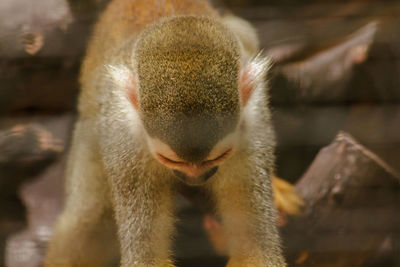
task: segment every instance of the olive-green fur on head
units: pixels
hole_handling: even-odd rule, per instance
[[[156,137],[169,144],[172,149],[181,157],[190,161],[198,161],[203,159],[217,142],[226,135],[234,130],[238,121],[240,106],[238,85],[239,65],[239,47],[235,36],[220,23],[213,19],[204,17],[186,16],[181,16],[168,19],[151,26],[140,35],[136,44],[134,53],[136,66],[135,67],[139,83],[139,103],[140,115],[147,131],[151,136]]]

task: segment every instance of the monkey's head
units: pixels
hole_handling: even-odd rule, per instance
[[[238,144],[242,110],[246,105],[253,89],[260,80],[260,69],[265,67],[258,64],[247,64],[242,67],[240,46],[236,37],[222,24],[210,18],[190,16],[179,16],[162,21],[151,26],[139,35],[133,50],[131,71],[124,72],[130,78],[124,78],[129,97],[144,126],[150,151],[159,162],[172,170],[175,175],[190,185],[202,184],[217,172],[218,166],[233,154]]]

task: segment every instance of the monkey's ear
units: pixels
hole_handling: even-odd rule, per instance
[[[253,59],[241,68],[239,75],[239,86],[241,101],[242,106],[245,106],[253,92],[257,87],[263,87],[265,80],[266,74],[269,69],[271,64],[269,59],[265,57],[259,55]]]
[[[137,80],[133,72],[125,66],[119,66],[107,65],[107,69],[114,83],[120,88],[121,88],[126,91],[128,97],[134,108],[137,110],[139,106],[138,99],[138,95]]]

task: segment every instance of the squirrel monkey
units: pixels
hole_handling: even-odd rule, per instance
[[[227,237],[228,266],[258,266],[279,267],[286,266],[281,251],[271,186],[271,174],[273,166],[274,135],[271,125],[264,80],[269,64],[267,59],[254,55],[258,42],[253,28],[241,19],[224,19],[205,1],[183,0],[112,0],[96,25],[83,63],[80,82],[82,87],[78,105],[79,117],[75,127],[67,170],[66,201],[64,210],[57,223],[45,259],[44,266],[106,266],[120,256],[120,266],[174,266],[170,250],[171,237],[174,231],[173,198],[177,185],[200,188],[207,193]],[[117,242],[112,242],[115,234]]]

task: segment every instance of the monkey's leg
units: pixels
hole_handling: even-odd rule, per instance
[[[280,240],[277,229],[276,211],[274,209],[270,177],[265,169],[255,167],[251,170],[247,169],[224,170],[221,168],[221,176],[216,177],[211,187],[214,192],[217,205],[217,213],[221,219],[226,238],[229,261],[227,266],[231,267],[235,266],[274,267],[282,267],[286,266],[280,247]],[[226,171],[229,175],[222,174],[222,171]],[[244,166],[239,163],[233,165],[240,166]]]
[[[94,135],[87,129],[92,129],[84,122],[81,121],[76,124],[76,130],[75,130],[67,168],[66,187],[66,198],[64,211],[59,218],[54,230],[53,236],[48,248],[44,266],[48,267],[53,266],[61,266],[65,267],[72,266],[107,266],[108,263],[118,257],[118,243],[116,237],[115,223],[113,222],[106,184],[106,180],[102,172],[102,167],[99,160],[95,145],[93,141]]]
[[[118,226],[118,234],[120,243],[121,257],[121,266],[128,267],[140,266],[141,267],[154,266],[161,267],[174,266],[170,257],[170,238],[173,231],[173,222],[172,211],[173,201],[171,187],[167,177],[163,177],[162,174],[156,174],[157,170],[148,165],[143,157],[139,156],[139,162],[133,163],[137,166],[133,168],[121,168],[110,171],[110,181],[112,189],[116,221]]]

